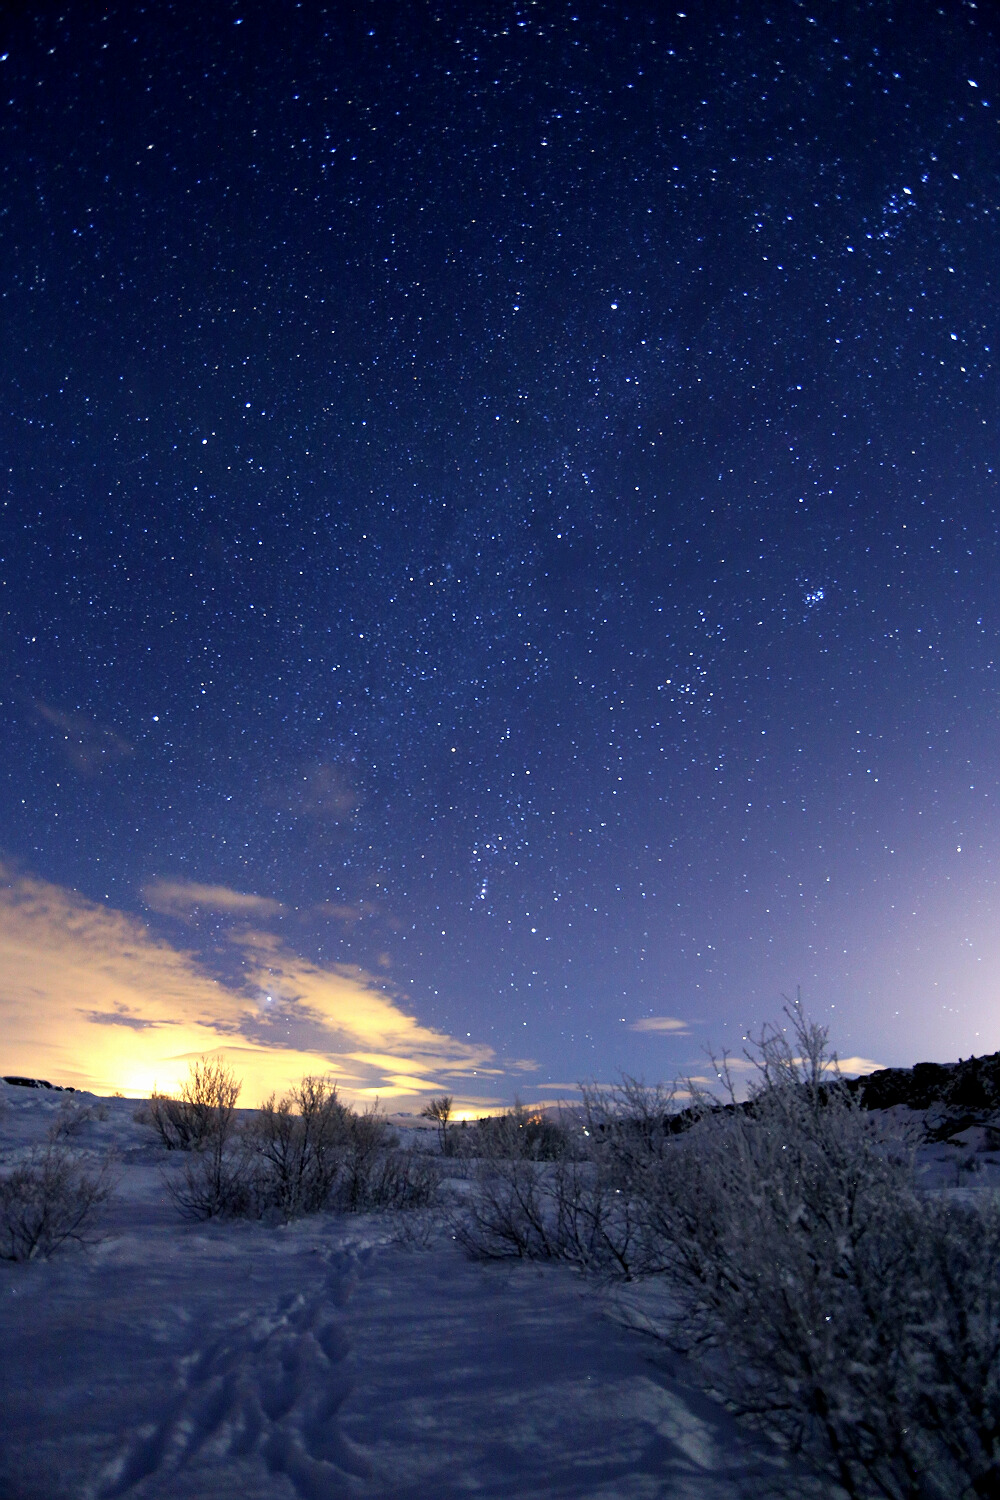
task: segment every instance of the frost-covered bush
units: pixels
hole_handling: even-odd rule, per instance
[[[888,1396],[897,1419],[893,1431],[915,1480],[905,1493],[944,1499],[953,1495],[995,1496],[1000,1493],[1000,1206],[993,1197],[978,1206],[938,1198],[922,1202],[908,1225],[906,1276],[897,1273],[896,1285],[906,1304],[902,1359],[891,1375]]]
[[[330,1206],[345,1211],[379,1211],[419,1209],[428,1206],[438,1194],[439,1178],[432,1161],[422,1152],[400,1148],[390,1143],[381,1145],[377,1151],[360,1150],[350,1145],[345,1157],[344,1174],[334,1193]],[[354,1118],[364,1121],[364,1115]]]
[[[689,1087],[687,1107],[677,1112],[672,1091],[647,1089],[628,1079],[615,1091],[584,1090],[590,1163],[485,1163],[460,1236],[471,1253],[567,1260],[615,1274],[667,1277],[676,1313],[664,1336],[697,1360],[706,1382],[733,1407],[812,1459],[857,1500],[943,1500],[1000,1495],[1000,1203],[984,1194],[978,1204],[916,1192],[910,1139],[884,1117],[862,1110],[838,1077],[824,1029],[808,1023],[797,1004],[787,1011],[788,1028],[765,1028],[751,1052],[758,1070],[747,1100],[739,1102],[732,1087],[720,1101]]]
[[[241,1087],[231,1068],[223,1062],[206,1058],[191,1064],[188,1078],[182,1086],[179,1099],[154,1091],[142,1119],[154,1128],[168,1150],[200,1150],[230,1124]]]
[[[541,1161],[554,1161],[572,1154],[571,1132],[567,1123],[541,1110],[530,1110],[516,1099],[511,1108],[499,1114],[451,1127],[446,1138],[446,1153],[458,1157],[494,1161],[508,1161],[518,1159]]]
[[[108,1110],[106,1105],[100,1102],[89,1106],[64,1101],[60,1106],[48,1132],[48,1139],[53,1142],[80,1134],[89,1125],[95,1122],[105,1122],[108,1117]]]
[[[644,1165],[632,1159],[632,1182],[642,1226],[644,1271],[668,1276],[678,1303],[671,1339],[699,1358],[708,1379],[731,1403],[828,1465],[850,1494],[909,1494],[873,1477],[898,1446],[895,1417],[885,1404],[886,1376],[904,1356],[904,1289],[913,1269],[902,1265],[916,1206],[907,1143],[891,1136],[828,1077],[824,1034],[792,1011],[794,1048],[783,1031],[767,1030],[758,1043],[759,1080],[745,1106],[697,1100],[690,1128],[666,1140]]]
[[[476,1190],[454,1225],[456,1236],[472,1256],[487,1259],[515,1257],[563,1260],[589,1269],[630,1278],[643,1262],[642,1228],[635,1189],[638,1166],[644,1166],[662,1134],[670,1096],[627,1079],[614,1091],[583,1087],[583,1109],[558,1116],[532,1115],[520,1104],[504,1114],[477,1122],[462,1153],[477,1156]]]
[[[825,1467],[851,1496],[922,1500],[1000,1493],[1000,1209],[991,1198],[978,1207],[915,1192],[908,1141],[861,1108],[829,1072],[825,1030],[811,1025],[794,1006],[789,1012],[790,1032],[769,1029],[757,1042],[758,1080],[745,1107],[714,1108],[706,1100],[693,1127],[676,1137],[637,1180],[647,1270],[669,1276],[679,1307],[670,1338],[697,1357],[707,1379],[728,1401]]]
[[[83,1165],[63,1148],[50,1143],[46,1148],[36,1151],[24,1162],[0,1176],[0,1259],[18,1262],[48,1256],[67,1242],[84,1243],[96,1212],[111,1194],[114,1186],[113,1166],[107,1159],[95,1168]]]
[[[261,1208],[272,1208],[289,1217],[326,1208],[341,1171],[343,1152],[349,1135],[348,1110],[338,1097],[336,1085],[321,1078],[305,1077],[294,1090],[277,1101],[273,1093],[247,1125],[244,1137],[252,1158],[253,1191]]]
[[[412,1208],[430,1203],[439,1181],[431,1163],[419,1154],[398,1149],[398,1140],[374,1107],[359,1115],[340,1100],[334,1082],[308,1076],[280,1100],[273,1095],[238,1128],[230,1120],[213,1134],[207,1147],[187,1164],[182,1183],[167,1184],[180,1209],[189,1217],[277,1215],[284,1220],[329,1209],[348,1211]]]
[[[454,1219],[454,1232],[468,1253],[478,1259],[522,1258],[564,1261],[588,1269],[630,1277],[640,1248],[640,1226],[633,1200],[617,1186],[599,1163],[564,1158],[551,1164],[523,1158],[497,1159],[481,1162],[476,1173],[476,1190],[464,1211]]]

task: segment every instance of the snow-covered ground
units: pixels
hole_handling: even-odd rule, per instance
[[[0,1085],[0,1146],[8,1166],[33,1142],[42,1142],[61,1108],[95,1112],[66,1141],[72,1151],[120,1153],[119,1187],[101,1216],[97,1243],[25,1265],[0,1264],[0,1500],[303,1500],[492,1497],[516,1500],[755,1500],[767,1495],[830,1496],[835,1493],[736,1425],[726,1412],[698,1390],[683,1361],[626,1323],[643,1317],[642,1291],[614,1297],[565,1268],[470,1262],[454,1241],[440,1216],[415,1238],[398,1217],[323,1215],[282,1227],[242,1222],[184,1223],[164,1191],[162,1176],[179,1165],[133,1117],[137,1103]]]

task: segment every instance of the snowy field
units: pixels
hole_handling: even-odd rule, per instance
[[[771,1495],[831,1497],[838,1493],[735,1424],[725,1410],[700,1392],[684,1362],[634,1326],[657,1316],[653,1290],[610,1293],[566,1268],[470,1262],[452,1238],[442,1209],[429,1221],[394,1215],[319,1215],[284,1226],[239,1221],[186,1224],[166,1194],[162,1177],[180,1166],[133,1117],[137,1102],[0,1085],[0,1143],[7,1168],[33,1144],[43,1143],[61,1108],[94,1113],[65,1143],[72,1152],[119,1153],[119,1187],[99,1218],[97,1243],[24,1265],[0,1263],[0,1500],[340,1500],[445,1500],[469,1496],[516,1500],[752,1500]]]

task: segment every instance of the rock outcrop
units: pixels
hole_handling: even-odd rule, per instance
[[[72,1086],[62,1086],[53,1084],[49,1081],[14,1075],[2,1075],[2,1081],[8,1085],[33,1088],[41,1088],[56,1091],[74,1092],[77,1090]]]
[[[866,1108],[879,1109],[901,1104],[913,1109],[926,1110],[938,1105],[960,1110],[1000,1112],[1000,1052],[946,1064],[922,1062],[909,1069],[896,1068],[884,1069],[850,1081],[848,1086]]]
[[[909,1069],[897,1068],[880,1070],[864,1077],[849,1080],[847,1086],[866,1109],[885,1109],[900,1105],[925,1114],[927,1134],[932,1139],[954,1141],[959,1134],[980,1127],[986,1127],[991,1149],[1000,1124],[1000,1052],[946,1064],[922,1062]]]

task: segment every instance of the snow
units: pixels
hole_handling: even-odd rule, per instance
[[[137,1102],[1,1086],[0,1142],[7,1165],[44,1137],[62,1108],[83,1111],[75,1132],[63,1138],[73,1152],[119,1152],[119,1185],[93,1244],[25,1265],[0,1265],[0,1405],[3,1411],[0,1495],[5,1500],[330,1500],[409,1500],[474,1496],[513,1500],[757,1500],[766,1495],[832,1496],[835,1491],[806,1475],[698,1390],[684,1362],[640,1329],[655,1326],[657,1288],[610,1292],[564,1268],[470,1262],[452,1239],[443,1213],[407,1224],[399,1217],[321,1215],[284,1227],[242,1222],[184,1223],[164,1192],[163,1175],[179,1165],[134,1118]]]

